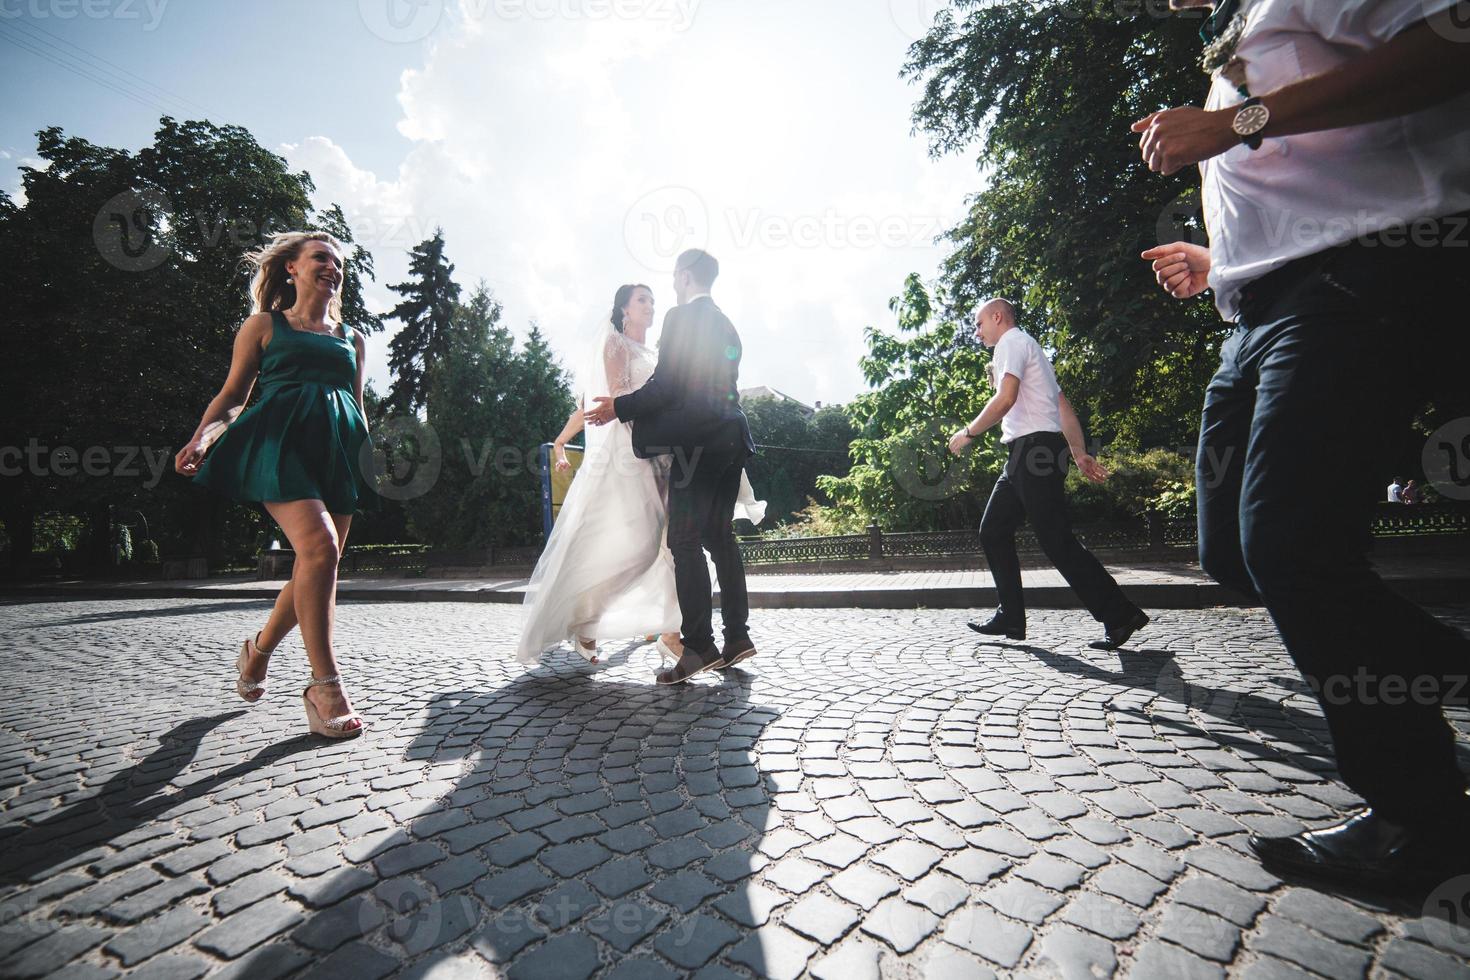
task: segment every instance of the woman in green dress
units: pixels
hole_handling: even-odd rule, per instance
[[[341,322],[343,247],[324,232],[282,232],[244,258],[254,272],[250,288],[254,310],[237,332],[228,378],[206,410],[192,439],[175,457],[176,471],[232,499],[260,504],[280,526],[295,552],[293,571],[262,630],[243,643],[237,662],[239,696],[252,703],[264,694],[270,653],[299,624],[313,678],[303,693],[309,728],[333,739],[358,736],[365,724],[352,708],[340,677],[332,639],[338,562],[355,512],[377,506],[370,478],[371,454],[363,405],[364,337]],[[261,396],[251,408],[241,412],[258,380]]]

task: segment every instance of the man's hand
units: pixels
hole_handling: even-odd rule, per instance
[[[1196,296],[1208,287],[1208,276],[1210,269],[1210,254],[1208,249],[1188,242],[1179,241],[1152,248],[1141,253],[1141,258],[1151,261],[1159,285],[1173,297],[1181,299]]]
[[[584,412],[584,421],[594,425],[602,425],[615,420],[616,416],[613,406],[613,398],[609,396],[599,396],[594,399],[595,407]]]
[[[1181,107],[1156,112],[1135,122],[1131,128],[1133,132],[1142,134],[1139,143],[1145,161],[1151,170],[1165,174],[1172,174],[1185,167],[1213,157],[1232,148],[1240,141],[1232,128],[1235,112],[1231,109],[1207,111],[1196,107]]]
[[[1095,458],[1085,452],[1080,454],[1074,454],[1074,459],[1082,475],[1091,482],[1100,484],[1106,481],[1110,474]]]
[[[962,429],[954,433],[951,437],[948,444],[949,451],[953,454],[957,456],[961,455],[969,446],[973,442],[973,438],[969,435],[967,430]]]

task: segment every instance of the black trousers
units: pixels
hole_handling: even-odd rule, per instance
[[[1465,815],[1465,779],[1455,762],[1454,736],[1441,711],[1451,699],[1463,704],[1470,665],[1470,640],[1387,588],[1370,564],[1370,523],[1387,474],[1360,464],[1358,446],[1370,452],[1407,430],[1413,411],[1431,394],[1445,364],[1462,373],[1466,362],[1464,290],[1470,283],[1469,237],[1458,248],[1362,241],[1295,261],[1248,286],[1236,327],[1223,346],[1220,368],[1207,388],[1197,464],[1200,557],[1203,568],[1220,583],[1260,598],[1326,716],[1342,779],[1375,809],[1396,822],[1415,824]]]
[[[746,638],[749,609],[744,567],[731,522],[746,456],[744,446],[718,445],[690,453],[687,461],[676,456],[670,472],[668,544],[674,560],[676,589],[681,613],[682,642],[688,649],[704,653],[714,649],[712,622],[712,591],[704,551],[710,552],[720,584],[723,632],[726,642]]]
[[[1015,534],[1022,523],[1028,519],[1045,554],[1076,592],[1094,618],[1110,626],[1123,622],[1136,610],[1107,570],[1074,536],[1067,510],[1064,484],[1071,455],[1064,436],[1058,432],[1042,432],[1019,437],[1010,444],[1008,461],[990,496],[980,526],[981,543],[999,594],[999,615],[1016,624],[1024,623],[1025,614],[1020,563],[1015,546]]]

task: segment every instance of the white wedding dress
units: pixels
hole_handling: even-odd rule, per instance
[[[525,593],[523,627],[516,658],[524,664],[536,664],[546,652],[582,637],[603,641],[679,631],[681,620],[675,587],[673,558],[666,545],[668,457],[641,460],[633,454],[630,423],[615,421],[585,428],[586,450]],[[657,352],[613,329],[609,321],[598,333],[578,383],[584,408],[600,395],[620,396],[641,387],[653,373]],[[767,505],[756,500],[744,475],[736,515],[760,524]]]

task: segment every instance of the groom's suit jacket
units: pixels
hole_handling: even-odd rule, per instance
[[[734,326],[709,297],[703,296],[668,311],[660,335],[658,360],[654,373],[640,389],[615,399],[613,405],[618,420],[631,421],[633,450],[640,459],[680,452],[687,456],[698,448],[719,452],[743,450],[743,455],[755,455],[755,445],[739,402],[738,373],[743,348]]]

